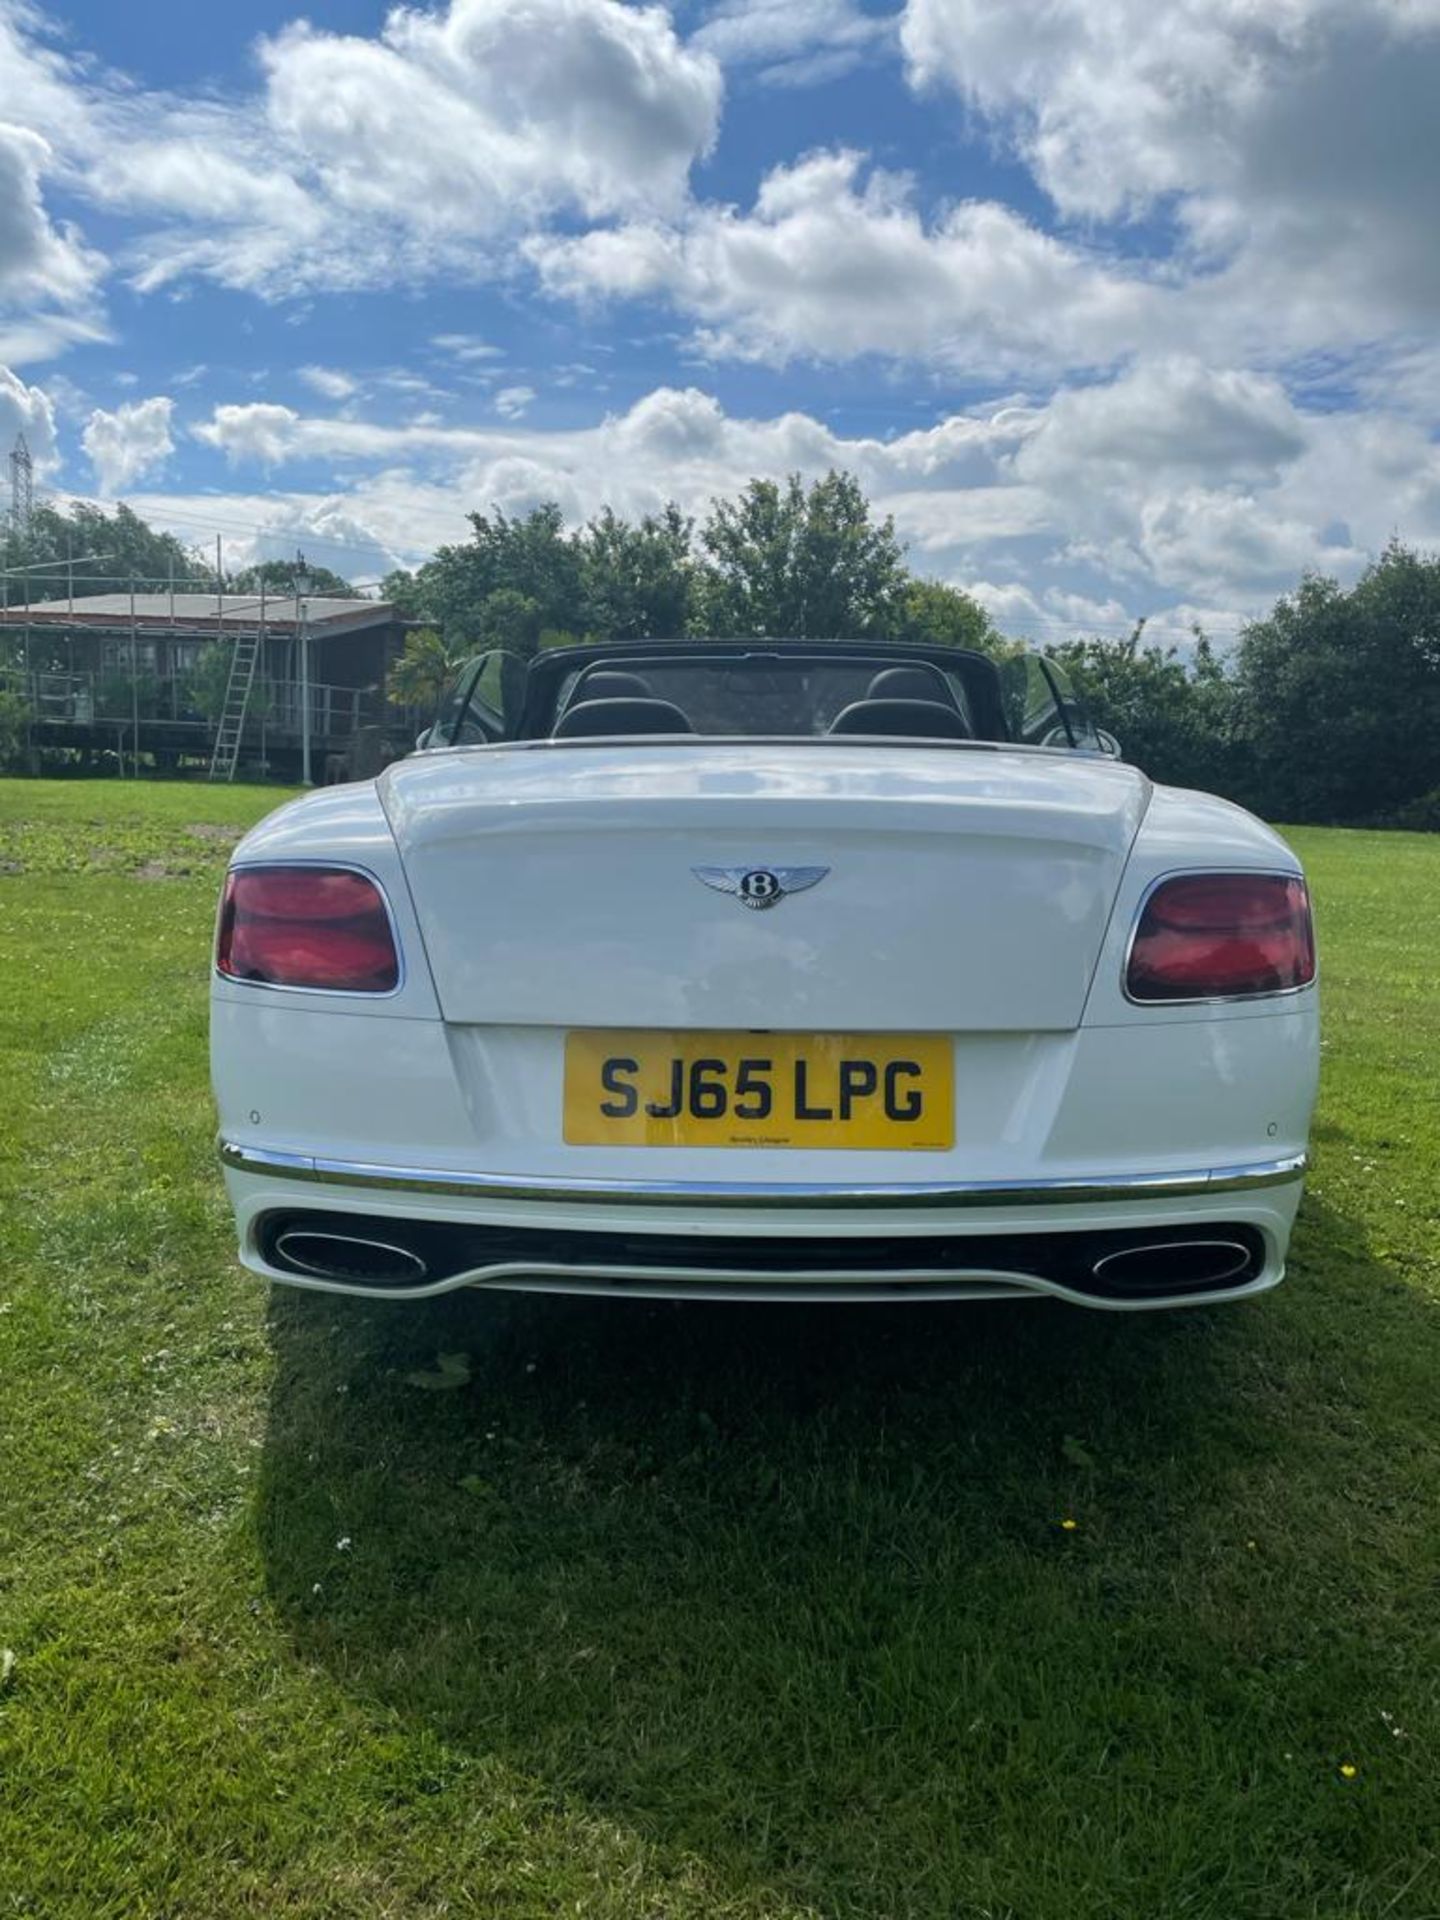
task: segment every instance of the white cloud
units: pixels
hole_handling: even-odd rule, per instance
[[[1057,532],[1064,524],[1059,503],[1042,488],[999,482],[971,486],[919,488],[901,486],[884,494],[885,509],[903,526],[915,552],[915,564],[923,571],[928,558],[958,551],[980,552],[1033,535]]]
[[[691,164],[713,141],[721,95],[715,62],[682,47],[663,8],[620,5],[617,0],[453,0],[442,16],[397,8],[376,41],[323,33],[300,23],[263,45],[270,124],[311,162],[333,204],[359,211],[460,232],[488,232],[511,225],[516,204],[574,206],[592,215],[680,200]]]
[[[577,375],[520,373],[480,331],[434,333],[410,366],[367,369],[363,391],[404,395],[405,426],[358,419],[361,383],[325,361],[323,302],[300,307],[316,407],[226,403],[195,431],[237,469],[330,461],[346,478],[341,491],[276,496],[286,524],[309,515],[395,554],[463,533],[463,506],[558,498],[569,512],[646,511],[673,494],[694,510],[756,474],[850,466],[911,540],[918,561],[1049,621],[1178,606],[1220,612],[1258,604],[1310,564],[1350,573],[1390,535],[1440,541],[1440,351],[1440,231],[1431,214],[1440,161],[1440,0],[1143,0],[906,1],[903,46],[914,83],[955,99],[956,127],[1007,146],[1051,202],[950,201],[846,148],[810,153],[773,168],[744,207],[691,198],[692,172],[716,137],[724,66],[740,83],[805,84],[887,51],[894,25],[848,0],[720,0],[685,43],[665,10],[608,0],[450,0],[427,11],[402,5],[369,37],[297,23],[261,42],[249,92],[181,97],[133,85],[39,37],[38,17],[1,0],[0,141],[0,356],[15,364],[103,334],[95,293],[105,264],[53,210],[87,200],[130,222],[120,258],[141,289],[204,275],[263,296],[494,275],[576,302],[661,301],[683,317],[687,349],[717,359],[899,362],[1019,395],[887,440],[843,436],[801,412],[742,420],[702,391],[663,386],[615,417],[560,433],[525,425],[534,390]],[[103,488],[130,486],[169,450],[168,400],[92,414],[84,438]],[[53,460],[53,411],[43,393],[9,379],[0,421],[23,414]],[[485,325],[485,311],[433,318],[420,326]],[[496,387],[463,426],[464,392]]]
[[[58,233],[46,213],[41,196],[41,174],[52,156],[46,141],[22,127],[0,124],[0,297],[8,301],[72,305],[90,294],[100,263],[72,236]]]
[[[1225,366],[1280,366],[1314,354],[1426,348],[1440,291],[1440,231],[1430,212],[1440,161],[1440,6],[1426,0],[1222,0],[1102,0],[1061,7],[1048,0],[907,0],[902,16],[870,14],[858,0],[718,0],[687,43],[664,8],[604,0],[453,0],[430,11],[400,5],[373,35],[334,33],[300,20],[258,43],[259,79],[248,94],[178,96],[137,86],[39,39],[38,15],[0,0],[0,113],[24,129],[0,150],[0,274],[43,279],[54,297],[0,323],[0,347],[15,361],[101,332],[89,303],[102,261],[48,215],[38,195],[42,167],[71,193],[131,220],[122,260],[141,290],[202,275],[270,299],[441,276],[514,278],[520,236],[547,292],[569,300],[661,298],[692,320],[694,346],[714,358],[844,360],[871,353],[999,383],[1045,383],[1162,352],[1202,354]],[[914,84],[962,97],[974,131],[1010,144],[1058,210],[1053,225],[994,200],[944,201],[842,149],[775,166],[747,210],[690,198],[692,171],[717,137],[725,66],[747,78],[799,85],[889,53],[897,18]],[[479,379],[499,352],[480,336],[438,334],[435,348]],[[1412,365],[1405,390],[1433,414],[1434,374]],[[1140,214],[1151,220],[1139,249],[1127,224]]]
[[[273,466],[296,450],[304,427],[300,416],[291,408],[275,403],[227,403],[216,407],[210,422],[202,424],[195,429],[196,436],[223,451],[232,463],[247,460]]]
[[[110,336],[107,327],[99,318],[49,312],[19,314],[8,318],[0,313],[0,362],[12,365],[28,365],[52,359],[72,345],[105,342]]]
[[[1051,638],[1097,633],[1112,637],[1133,630],[1134,621],[1121,602],[1113,598],[1101,599],[1052,588],[1033,589],[1017,582],[997,582],[978,577],[965,580],[965,588],[984,605],[1002,631],[1041,647]],[[1168,615],[1164,623],[1168,639],[1173,620]]]
[[[0,7],[0,120],[28,127],[56,146],[63,146],[72,138],[84,138],[88,129],[80,124],[88,118],[84,101],[75,94],[73,63],[42,41],[45,20],[27,0],[5,0]]]
[[[83,423],[96,404],[93,394],[63,373],[51,371],[45,375],[44,396],[52,407],[56,420],[62,424]]]
[[[170,429],[174,402],[170,397],[155,396],[142,401],[124,404],[113,412],[100,409],[92,411],[82,433],[82,445],[92,465],[100,493],[109,498],[142,477],[161,468],[174,447]]]
[[[257,560],[291,558],[299,547],[310,565],[324,566],[358,586],[370,586],[402,563],[396,553],[346,499],[333,497],[291,508],[272,503],[252,542],[253,557]]]
[[[691,44],[711,53],[725,65],[755,67],[763,84],[797,86],[817,84],[842,76],[884,48],[895,36],[895,17],[867,14],[851,0],[725,0],[694,34]]]
[[[470,364],[504,358],[502,350],[478,337],[470,334],[453,332],[432,336],[431,344],[444,355],[465,364]]]
[[[1306,569],[1352,571],[1359,556],[1352,547],[1328,548],[1323,528],[1286,512],[1284,499],[1265,501],[1257,494],[1240,491],[1191,488],[1143,502],[1139,510],[1142,548],[1155,577],[1203,592],[1220,590],[1261,598],[1294,584]]]
[[[402,394],[409,399],[421,399],[431,401],[452,401],[457,397],[452,389],[441,387],[424,377],[398,367],[379,371],[373,377],[373,383],[380,388]],[[472,376],[461,376],[468,384],[472,383]],[[488,372],[483,378],[487,381],[496,376]]]
[[[418,556],[413,549],[397,550],[369,519],[358,494],[302,494],[267,489],[264,493],[186,495],[167,492],[132,493],[129,503],[148,522],[213,555],[217,533],[222,540],[224,565],[236,570],[266,560],[294,561],[298,549],[310,565],[326,567],[358,586],[373,584],[397,566]],[[469,530],[458,510],[447,528],[447,537],[459,539]],[[366,482],[367,493],[376,486]]]
[[[915,85],[958,92],[973,112],[969,127],[1008,143],[1051,199],[1060,218],[1048,229],[993,201],[923,206],[903,178],[864,169],[849,151],[818,153],[772,171],[749,212],[702,203],[679,220],[647,218],[531,240],[529,252],[550,292],[574,299],[662,298],[700,323],[696,344],[715,357],[844,359],[872,351],[998,381],[1117,366],[1132,354],[1200,352],[1223,364],[1275,364],[1428,340],[1440,295],[1440,230],[1431,213],[1440,164],[1440,7],[1432,0],[1282,0],[1262,11],[1249,0],[1096,0],[1081,7],[1044,0],[907,0],[901,34]],[[843,42],[852,0],[736,0],[709,19],[696,36],[732,63],[827,59]],[[1151,220],[1143,248],[1133,244],[1131,222]]]
[[[1086,0],[1086,5],[1057,7],[1052,0],[907,0],[901,34],[912,76],[920,86],[953,88],[1007,136],[1062,214],[1111,222],[1174,205],[1185,258],[1225,268],[1224,291],[1271,347],[1294,350],[1431,322],[1440,288],[1440,238],[1431,210],[1440,163],[1440,8],[1431,0],[1278,0],[1263,9],[1246,0]]]
[[[329,219],[320,197],[270,158],[250,121],[218,107],[151,101],[143,125],[127,127],[133,108],[121,99],[108,101],[109,148],[85,173],[86,188],[102,204],[146,217],[151,223],[131,245],[128,264],[136,287],[147,293],[193,273],[276,298],[292,295],[331,277],[341,284],[363,281],[365,254],[349,273],[331,265],[333,250],[354,238]]]
[[[1345,369],[1350,386],[1362,398],[1381,407],[1400,407],[1429,422],[1440,420],[1440,343],[1431,337],[1421,343],[1405,342],[1373,356],[1370,363]]]
[[[390,285],[400,276],[452,271],[474,277],[506,268],[502,238],[563,214],[591,218],[674,211],[684,203],[690,167],[712,147],[724,86],[714,57],[680,42],[666,9],[605,0],[455,0],[433,12],[397,5],[374,37],[326,31],[300,19],[258,44],[261,86],[253,97],[176,95],[142,89],[86,60],[40,45],[38,16],[0,0],[0,111],[51,143],[71,191],[142,221],[126,260],[141,291],[197,274],[274,299],[313,289]],[[52,234],[47,273],[83,279],[88,269],[76,241]],[[33,244],[33,192],[14,181],[0,208],[23,212]],[[0,272],[7,236],[0,212]],[[44,150],[29,151],[31,172]]]
[[[94,312],[94,292],[104,263],[72,227],[57,228],[45,208],[41,177],[52,168],[53,154],[45,139],[30,129],[0,121],[0,355],[12,363],[49,358],[74,340],[102,338],[104,331]],[[0,59],[7,51],[0,33]]]
[[[771,172],[762,183],[752,213],[698,206],[680,226],[633,224],[569,237],[537,236],[526,249],[550,290],[571,297],[665,297],[702,323],[701,344],[714,354],[777,361],[800,355],[842,360],[867,353],[924,360],[992,380],[1014,371],[1109,365],[1166,328],[1166,293],[1142,277],[1043,233],[997,201],[956,203],[927,224],[916,206],[909,179],[876,169],[865,174],[863,155],[827,150]]]
[[[312,364],[297,368],[299,378],[314,391],[325,398],[336,401],[342,401],[351,397],[358,391],[359,383],[350,375],[340,370]]]
[[[1060,393],[1044,411],[1040,426],[1016,457],[1017,472],[1028,478],[1091,485],[1102,471],[1111,482],[1130,480],[1137,490],[1160,483],[1217,479],[1227,484],[1271,480],[1304,450],[1306,425],[1276,378],[1244,370],[1214,369],[1189,356],[1147,361],[1115,382]]]
[[[527,385],[513,385],[498,390],[494,397],[495,410],[505,419],[516,419],[523,415],[537,396],[534,388]]]
[[[596,218],[680,207],[691,166],[714,142],[722,89],[719,66],[709,55],[681,45],[664,10],[605,0],[454,0],[439,13],[396,7],[376,38],[328,32],[300,20],[259,44],[264,90],[256,103],[193,103],[151,98],[143,125],[90,176],[91,189],[110,203],[159,220],[136,246],[136,282],[147,290],[195,273],[275,299],[310,288],[385,286],[402,276],[452,271],[472,277],[505,268],[495,243],[563,212]],[[124,97],[111,94],[104,107],[111,122],[135,117]]]
[[[49,395],[38,387],[26,385],[8,366],[0,365],[0,455],[7,459],[17,434],[24,433],[36,469],[43,473],[53,469],[57,461],[54,406]]]
[[[1064,390],[1045,404],[1008,404],[950,417],[890,439],[843,435],[804,412],[741,419],[699,389],[660,388],[594,426],[547,432],[513,421],[477,426],[307,418],[271,403],[220,407],[197,431],[239,465],[342,460],[361,473],[339,501],[393,550],[417,558],[439,541],[464,537],[463,511],[499,507],[518,513],[551,498],[574,520],[610,505],[627,516],[655,511],[672,497],[693,514],[757,476],[853,470],[881,513],[893,513],[917,567],[965,585],[984,581],[995,602],[1042,621],[1117,628],[1144,612],[1184,632],[1180,609],[1202,609],[1206,625],[1222,637],[1239,613],[1262,607],[1309,566],[1351,577],[1396,531],[1419,545],[1440,543],[1440,450],[1420,427],[1394,416],[1302,410],[1268,377],[1165,357],[1138,365],[1108,384]]]
[[[1440,455],[1412,425],[1394,418],[1373,421],[1373,433],[1359,437],[1363,415],[1300,409],[1271,375],[1208,367],[1193,358],[1171,357],[1140,364],[1108,384],[1061,392],[1046,406],[1030,410],[1027,430],[1007,468],[1016,483],[1034,490],[1052,504],[1052,524],[1065,534],[1054,558],[1132,593],[1148,583],[1212,606],[1252,606],[1288,586],[1308,567],[1350,575],[1385,542],[1397,512],[1414,538],[1431,539],[1440,528],[1440,516],[1428,494],[1440,472]]]

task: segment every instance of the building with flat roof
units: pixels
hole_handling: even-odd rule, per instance
[[[222,759],[222,778],[239,768],[297,778],[303,764],[307,706],[312,777],[368,774],[414,731],[411,719],[385,701],[386,674],[404,644],[406,624],[391,604],[357,598],[231,595],[186,591],[88,595],[0,609],[0,683],[19,693],[28,711],[31,748],[75,748],[83,755],[151,756],[158,767]]]

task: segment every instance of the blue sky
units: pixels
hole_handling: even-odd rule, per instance
[[[1169,639],[1198,619],[1222,641],[1310,567],[1352,578],[1391,536],[1440,543],[1440,242],[1430,209],[1439,166],[1440,0],[1171,0],[1048,1],[693,0],[672,10],[608,0],[462,0],[398,10],[343,0],[304,9],[271,0],[196,12],[176,0],[0,2],[0,438],[24,429],[52,492],[115,499],[236,560],[295,549],[363,579],[465,533],[464,512],[558,499],[569,514],[648,511],[672,496],[693,512],[754,474],[852,468],[909,542],[913,566],[976,591],[1014,633],[1116,632],[1143,614]]]

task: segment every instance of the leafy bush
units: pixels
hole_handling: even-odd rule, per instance
[[[1071,676],[1097,725],[1118,737],[1125,757],[1159,782],[1237,795],[1241,781],[1234,741],[1234,687],[1204,637],[1198,631],[1193,659],[1186,661],[1175,648],[1143,645],[1143,621],[1126,641],[1092,638],[1064,643],[1049,649]]]
[[[1336,823],[1392,820],[1429,804],[1440,765],[1440,558],[1422,556],[1395,543],[1348,591],[1332,579],[1308,576],[1293,595],[1281,599],[1268,617],[1245,628],[1237,657],[1237,711],[1245,783],[1255,805],[1275,818]]]
[[[8,772],[17,770],[22,766],[26,721],[26,707],[20,696],[12,691],[0,689],[0,771]]]
[[[99,681],[97,687],[96,718],[126,721],[136,712],[143,719],[155,718],[159,710],[159,684],[153,673],[143,671],[134,676],[122,670],[106,673]]]
[[[1440,787],[1436,787],[1400,807],[1386,819],[1375,824],[1411,831],[1426,832],[1440,832]]]
[[[387,697],[391,704],[417,711],[432,712],[470,649],[450,649],[433,628],[423,627],[409,635],[403,652],[390,668]]]
[[[198,715],[213,725],[221,716],[228,690],[234,653],[234,643],[215,642],[202,649],[189,673],[179,676],[176,689],[176,714],[182,718]],[[269,684],[257,673],[251,689],[246,719],[258,721],[272,712],[273,700]]]

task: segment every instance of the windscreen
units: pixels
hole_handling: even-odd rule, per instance
[[[553,723],[564,732],[566,717],[590,702],[664,702],[683,716],[689,732],[733,736],[809,736],[827,734],[846,710],[879,698],[932,704],[959,718],[967,735],[977,734],[962,676],[922,661],[896,662],[893,656],[779,659],[774,656],[729,658],[669,656],[626,662],[622,673],[611,663],[595,663],[561,682]],[[626,729],[626,714],[616,707],[616,729]],[[937,732],[951,730],[937,722]]]

